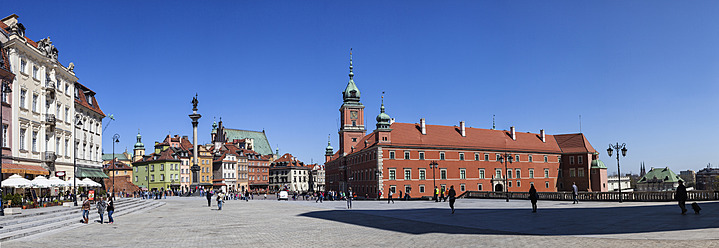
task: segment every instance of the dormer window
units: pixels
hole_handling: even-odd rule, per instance
[[[92,96],[93,95],[87,94],[86,95],[86,99],[88,103],[88,104],[92,106],[93,105]]]
[[[77,88],[75,88],[75,98],[79,98],[79,89]]]

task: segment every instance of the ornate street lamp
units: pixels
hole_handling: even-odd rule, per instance
[[[1,86],[0,87],[0,92],[1,91],[3,95],[11,93],[12,91],[8,84],[3,82]],[[2,190],[1,181],[5,178],[3,177],[2,176],[2,158],[3,156],[1,150],[0,153],[0,192],[2,192]],[[4,216],[4,205],[2,201],[2,194],[0,194],[0,216]],[[2,110],[0,107],[0,126],[2,126],[2,129],[6,129],[4,125],[1,121],[3,117],[2,116]],[[2,134],[0,134],[0,145],[2,145],[4,141],[2,138]],[[2,99],[2,101],[6,101],[8,99]],[[4,131],[6,130],[1,130]]]
[[[80,143],[75,140],[73,140],[74,146],[73,167],[74,172],[73,175],[73,180],[74,195],[73,199],[74,203],[74,206],[78,206],[77,199],[77,183],[76,185],[77,177],[77,162],[76,164],[77,156],[77,144]],[[73,135],[75,139],[77,139],[76,130],[79,126],[83,125],[82,121],[79,115],[75,115],[75,124],[73,128]]]
[[[622,203],[622,194],[621,187],[622,189],[621,182],[620,161],[619,151],[621,151],[621,156],[626,156],[627,151],[626,144],[624,143],[620,145],[617,142],[616,145],[609,144],[609,149],[608,147],[607,152],[610,158],[613,154],[613,151],[617,151],[616,157],[617,159],[618,177],[619,187],[619,203]]]
[[[431,170],[432,168],[433,176],[433,187],[434,185],[433,191],[433,195],[436,191],[436,184],[435,169],[438,168],[438,163],[435,161],[431,161],[430,165],[429,163]],[[437,200],[436,198],[435,200]]]
[[[504,163],[505,167],[505,184],[504,186],[505,190],[506,202],[509,202],[508,186],[507,181],[508,183],[508,167],[507,160],[509,163],[513,163],[513,155],[506,153],[502,156],[500,156],[500,160],[499,158],[500,163]]]
[[[114,178],[116,173],[115,158],[115,152],[114,147],[115,149],[115,143],[119,143],[119,139],[120,135],[116,133],[117,134],[114,134],[112,138],[113,142],[113,157],[111,165],[112,167],[112,187],[111,191],[112,193],[111,198],[112,196],[114,200],[114,195],[115,191],[114,190],[115,182]]]
[[[383,190],[381,189],[382,171],[380,170],[376,170],[375,173],[377,177],[376,177],[378,181],[378,188],[376,193],[377,195],[377,200],[381,200],[380,199],[379,191]]]

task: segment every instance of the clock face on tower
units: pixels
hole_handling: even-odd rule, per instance
[[[357,111],[351,111],[350,114],[351,119],[357,119],[357,113],[358,115]]]

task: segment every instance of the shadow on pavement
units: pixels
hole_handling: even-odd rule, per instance
[[[317,211],[300,214],[299,216],[321,219],[398,232],[414,234],[435,233],[462,234],[517,234],[540,235],[579,235],[624,234],[669,231],[692,230],[711,228],[719,228],[719,202],[701,203],[702,210],[700,215],[694,215],[689,203],[687,203],[688,213],[682,217],[678,205],[673,205],[590,208],[572,207],[572,203],[565,207],[559,208],[539,209],[537,213],[531,213],[531,209],[519,209],[515,208],[499,209],[466,209],[458,208],[456,214],[450,214],[449,208],[424,208],[420,209],[332,210]]]

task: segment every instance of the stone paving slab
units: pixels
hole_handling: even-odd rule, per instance
[[[0,243],[0,247],[247,247],[535,247],[539,246],[566,247],[718,247],[716,224],[710,224],[716,217],[717,203],[702,203],[706,212],[699,216],[679,216],[676,205],[663,203],[627,204],[586,202],[576,205],[559,202],[540,202],[539,214],[531,214],[528,201],[515,200],[508,203],[501,200],[458,200],[456,215],[450,214],[446,203],[422,202],[397,202],[393,204],[371,201],[354,201],[353,210],[346,210],[345,202],[327,202],[320,204],[313,201],[298,201],[280,202],[272,200],[228,201],[222,211],[218,211],[216,206],[208,207],[205,199],[197,197],[184,198],[168,197],[164,206],[141,213],[117,217],[115,224],[89,224],[65,231],[22,240]],[[661,219],[647,224],[636,225],[648,214],[647,220]],[[680,225],[659,225],[660,220],[669,223],[684,223]],[[613,230],[616,224],[629,225],[624,229]],[[653,235],[661,239],[648,239]]]

